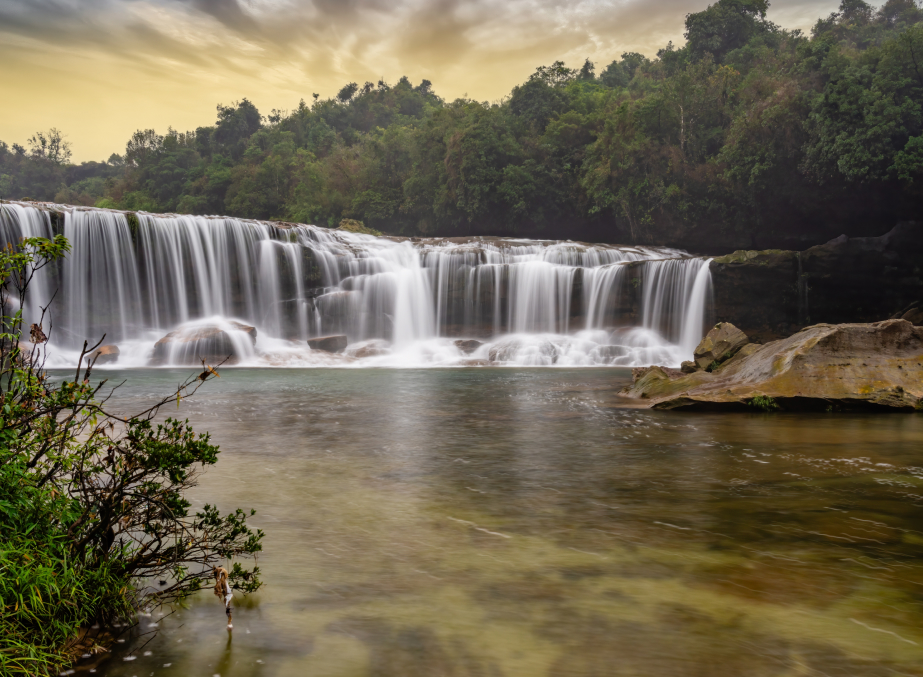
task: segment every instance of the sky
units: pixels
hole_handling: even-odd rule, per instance
[[[23,144],[36,131],[57,127],[72,144],[75,161],[102,160],[123,149],[134,130],[151,127],[162,133],[170,126],[182,131],[214,123],[216,106],[250,98],[265,116],[273,109],[291,110],[314,93],[330,98],[346,83],[384,80],[393,84],[404,74],[415,84],[429,78],[438,94],[447,100],[463,96],[482,101],[499,101],[538,67],[560,60],[579,68],[587,57],[600,69],[626,51],[637,51],[651,57],[670,40],[681,46],[685,14],[706,8],[710,0],[0,0],[0,141]],[[782,27],[809,29],[817,19],[835,10],[839,0],[775,0],[767,16]]]

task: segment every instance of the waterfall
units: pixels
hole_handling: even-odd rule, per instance
[[[62,265],[38,274],[26,307],[29,319],[61,287],[49,352],[54,365],[72,365],[85,339],[93,343],[103,335],[121,349],[117,367],[189,363],[202,353],[203,337],[214,337],[213,351],[230,350],[238,364],[281,366],[439,366],[478,364],[569,366],[664,364],[673,366],[688,358],[707,325],[711,296],[709,261],[675,249],[496,238],[382,238],[304,225],[272,223],[224,217],[163,215],[26,203],[3,204],[0,233],[4,243],[35,235],[52,236],[51,211],[64,215],[55,221],[73,246]],[[308,348],[308,338],[344,334],[349,346],[339,355]]]

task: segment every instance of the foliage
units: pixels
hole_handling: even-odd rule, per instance
[[[85,344],[73,380],[56,381],[43,370],[45,335],[42,326],[45,316],[30,328],[31,342],[22,341],[24,296],[37,270],[55,264],[70,248],[61,235],[52,240],[32,238],[0,250],[0,274],[3,278],[0,329],[0,606],[0,674],[40,674],[69,661],[68,644],[83,626],[127,616],[134,609],[179,600],[199,589],[217,564],[260,552],[263,533],[247,527],[244,510],[222,515],[213,505],[194,512],[186,496],[204,467],[216,463],[218,451],[207,434],[196,434],[186,421],[156,418],[161,405],[188,397],[217,373],[211,367],[180,385],[176,392],[131,417],[118,416],[107,408],[114,389],[92,379],[92,349]],[[247,569],[234,562],[231,583],[247,593],[260,587],[259,568]]]
[[[139,130],[128,142],[125,153],[104,163],[84,163],[80,172],[14,145],[0,144],[0,193],[135,210],[230,214],[243,217],[304,221],[335,227],[346,217],[383,232],[408,235],[516,235],[680,246],[717,253],[742,248],[802,248],[838,235],[877,235],[903,220],[917,218],[923,184],[923,12],[917,0],[889,0],[877,10],[862,0],[843,0],[838,10],[817,22],[809,37],[767,21],[767,0],[719,0],[685,18],[687,44],[664,46],[653,60],[631,51],[605,66],[587,60],[577,69],[559,61],[540,67],[501,102],[443,101],[426,81],[348,83],[331,99],[302,100],[293,111],[274,110],[264,118],[249,100],[218,106],[215,123],[190,132]]]
[[[64,139],[64,135],[56,128],[52,128],[47,132],[40,131],[34,134],[28,141],[30,152],[33,157],[47,159],[54,163],[59,165],[67,163],[70,159],[72,155],[71,144]]]
[[[338,230],[354,233],[371,235],[376,236],[381,236],[382,232],[367,227],[360,221],[352,219],[343,219],[340,223]]]
[[[767,412],[771,412],[779,410],[780,408],[774,398],[768,396],[758,395],[748,401],[747,405]]]

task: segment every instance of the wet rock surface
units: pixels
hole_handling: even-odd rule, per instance
[[[464,354],[470,354],[474,352],[484,344],[483,342],[472,339],[460,339],[454,341],[454,345]]]
[[[801,252],[780,250],[740,251],[714,259],[710,265],[713,283],[715,316],[732,322],[756,342],[763,342],[788,336],[803,327],[821,322],[832,323],[878,322],[888,318],[899,318],[914,307],[914,300],[923,306],[923,224],[915,221],[898,225],[885,235],[878,237],[839,237]]]
[[[750,344],[712,372],[698,371],[689,375],[660,367],[634,370],[635,382],[621,391],[622,396],[643,400],[650,407],[660,409],[691,408],[718,409],[747,409],[753,407],[784,410],[874,408],[923,412],[923,328],[914,327],[909,321],[898,319],[868,324],[814,325],[784,339],[761,345]]]
[[[346,335],[332,335],[307,339],[307,345],[313,350],[317,350],[332,353],[340,353],[346,350],[348,343]]]
[[[200,364],[202,360],[210,364],[224,363],[235,364],[243,357],[247,347],[252,348],[256,341],[257,331],[254,327],[233,321],[223,325],[202,325],[180,328],[166,335],[155,344],[151,362],[153,366],[168,364]]]
[[[346,351],[348,356],[360,359],[365,358],[387,355],[391,353],[390,344],[386,341],[379,339],[373,339],[361,343],[350,346]]]
[[[91,358],[91,363],[98,365],[110,364],[117,362],[120,354],[120,349],[115,345],[104,345],[92,353]]]

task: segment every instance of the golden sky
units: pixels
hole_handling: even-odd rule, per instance
[[[126,140],[138,128],[191,130],[214,122],[216,105],[249,97],[265,115],[273,108],[292,110],[302,98],[310,103],[313,92],[330,97],[346,83],[384,80],[392,84],[405,74],[416,84],[424,78],[431,80],[437,93],[448,100],[464,95],[489,102],[501,98],[539,66],[560,59],[578,68],[588,56],[599,70],[624,51],[638,51],[652,57],[669,40],[681,45],[685,13],[705,9],[709,0],[9,0],[0,0],[0,141],[24,143],[33,132],[57,126],[73,145],[75,161],[103,160],[113,152],[123,153]],[[776,0],[768,17],[785,28],[810,28],[817,18],[835,10],[839,0]]]

